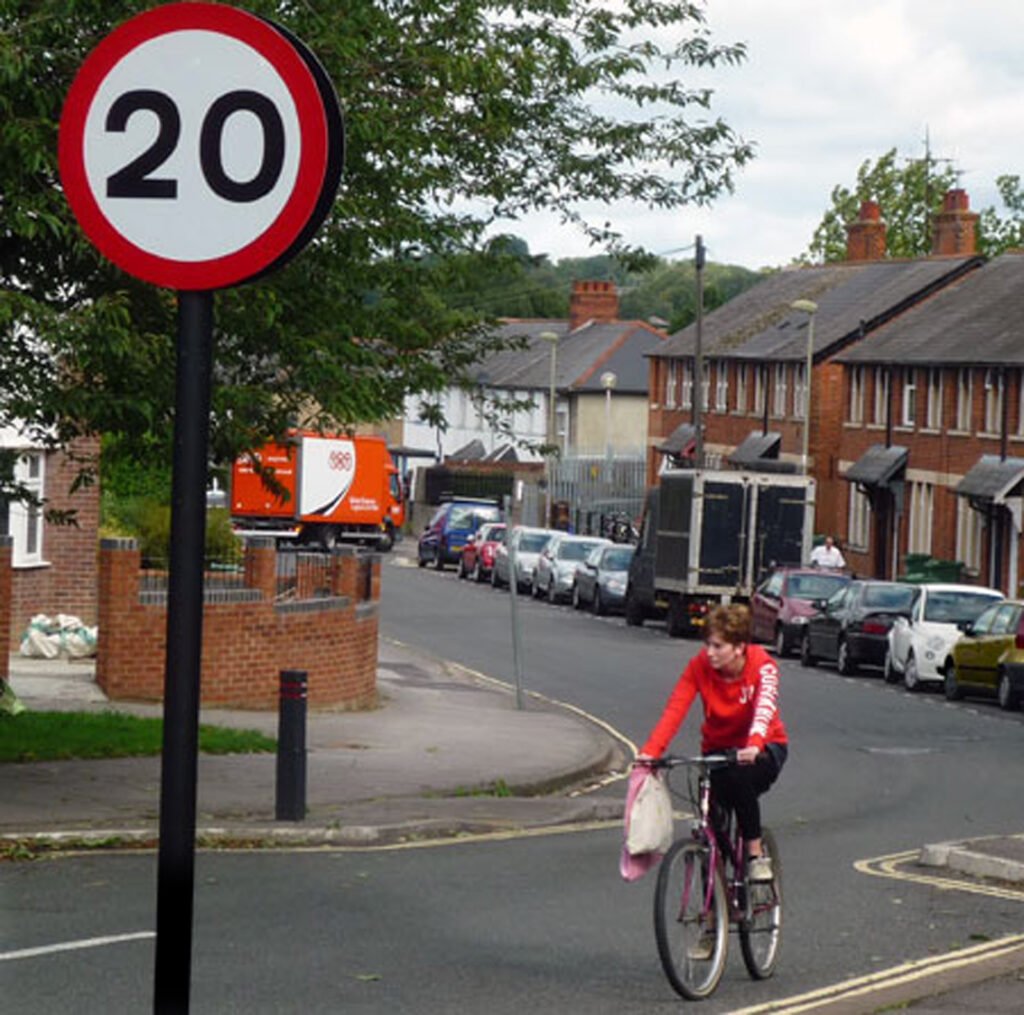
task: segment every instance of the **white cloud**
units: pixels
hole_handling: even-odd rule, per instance
[[[922,157],[927,130],[933,157],[953,159],[975,210],[999,201],[993,182],[999,174],[1024,172],[1024,63],[1019,52],[1024,33],[1024,5],[1017,0],[977,0],[969,4],[947,0],[720,0],[710,0],[707,15],[716,42],[745,41],[749,58],[738,68],[718,68],[701,79],[715,89],[713,111],[757,147],[757,157],[737,177],[735,194],[721,197],[712,208],[653,212],[627,204],[595,210],[594,219],[609,220],[630,241],[658,253],[692,244],[695,233],[701,233],[713,260],[750,266],[785,265],[805,250],[837,184],[852,187],[858,166],[894,147],[906,158]],[[534,252],[546,252],[555,259],[594,253],[577,233],[553,219],[532,218],[505,228],[524,237]]]

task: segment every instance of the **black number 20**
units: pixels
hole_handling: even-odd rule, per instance
[[[265,95],[247,90],[236,90],[223,95],[213,103],[203,120],[200,133],[199,157],[202,173],[211,189],[223,199],[239,203],[256,201],[268,194],[276,185],[283,167],[285,146],[284,125],[276,107]],[[108,132],[123,132],[131,116],[137,111],[146,110],[156,113],[160,126],[158,135],[150,147],[107,179],[107,197],[176,199],[178,180],[171,178],[159,178],[151,176],[174,152],[181,135],[181,117],[177,106],[167,94],[153,90],[139,89],[125,92],[110,106],[105,125]],[[239,181],[230,177],[225,170],[222,155],[222,142],[225,123],[235,112],[249,111],[259,119],[264,135],[263,157],[258,172],[249,180]]]

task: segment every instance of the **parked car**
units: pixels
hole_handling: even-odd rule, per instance
[[[772,643],[778,656],[784,657],[801,643],[804,625],[814,610],[813,601],[828,599],[852,580],[851,575],[814,568],[781,567],[774,570],[757,587],[750,602],[754,639]]]
[[[533,579],[532,592],[535,597],[546,596],[550,603],[571,598],[576,578],[577,568],[593,550],[609,544],[609,540],[595,536],[586,536],[558,533],[550,540],[538,559]]]
[[[463,578],[470,578],[479,583],[487,581],[493,568],[494,556],[498,547],[504,540],[506,529],[505,523],[486,523],[473,535],[469,537],[463,549],[458,568],[458,577]]]
[[[952,647],[944,665],[944,688],[947,699],[956,700],[968,694],[995,696],[1002,708],[1011,710],[1019,708],[1024,697],[1024,600],[1005,600],[987,607],[972,623],[964,625],[964,634]]]
[[[538,557],[552,537],[556,535],[556,530],[534,527],[516,526],[507,535],[505,542],[497,549],[491,574],[491,585],[496,588],[510,586],[512,582],[509,559],[510,547],[514,546],[516,555],[516,588],[520,591],[528,591],[532,589],[534,572]]]
[[[589,605],[595,615],[602,615],[613,610],[620,611],[624,609],[629,567],[636,547],[628,545],[613,544],[600,546],[591,551],[584,562],[577,568],[572,597],[574,607],[582,609]]]
[[[907,690],[918,690],[923,682],[944,682],[943,667],[953,645],[962,635],[961,626],[974,621],[986,608],[1003,599],[1003,594],[998,590],[974,586],[953,584],[925,583],[917,586],[911,605],[909,617],[897,617],[888,633],[888,647],[883,667],[886,682],[894,683],[902,678]]]
[[[915,586],[896,582],[869,580],[852,580],[827,600],[814,602],[815,610],[806,622],[801,642],[801,661],[804,666],[814,666],[818,660],[834,661],[841,675],[853,674],[861,664],[882,667],[888,645],[888,632],[897,615],[908,616]]]
[[[457,564],[467,540],[485,523],[500,521],[501,516],[499,506],[492,500],[465,498],[455,498],[440,504],[419,538],[417,552],[417,563],[421,567],[431,564],[440,571],[447,564]]]

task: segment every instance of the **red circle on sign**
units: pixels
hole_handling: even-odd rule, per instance
[[[328,159],[328,129],[323,99],[313,76],[296,48],[269,23],[246,12],[218,4],[180,3],[153,9],[127,21],[100,42],[83,63],[69,91],[62,114],[59,138],[59,166],[66,197],[81,227],[102,254],[131,275],[164,287],[186,290],[205,290],[236,284],[264,270],[287,252],[318,208]],[[146,42],[179,31],[206,31],[235,39],[266,60],[280,78],[294,104],[301,138],[297,174],[280,210],[269,225],[239,247],[221,256],[193,261],[146,250],[128,238],[104,212],[87,171],[85,151],[87,118],[100,87],[120,61]],[[204,219],[200,227],[211,231],[218,224]]]

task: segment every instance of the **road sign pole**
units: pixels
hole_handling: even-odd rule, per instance
[[[203,609],[203,573],[206,511],[205,498],[211,386],[213,332],[213,292],[179,292],[169,581],[157,897],[154,1011],[158,1015],[180,1015],[189,1011],[193,913],[198,738]]]

